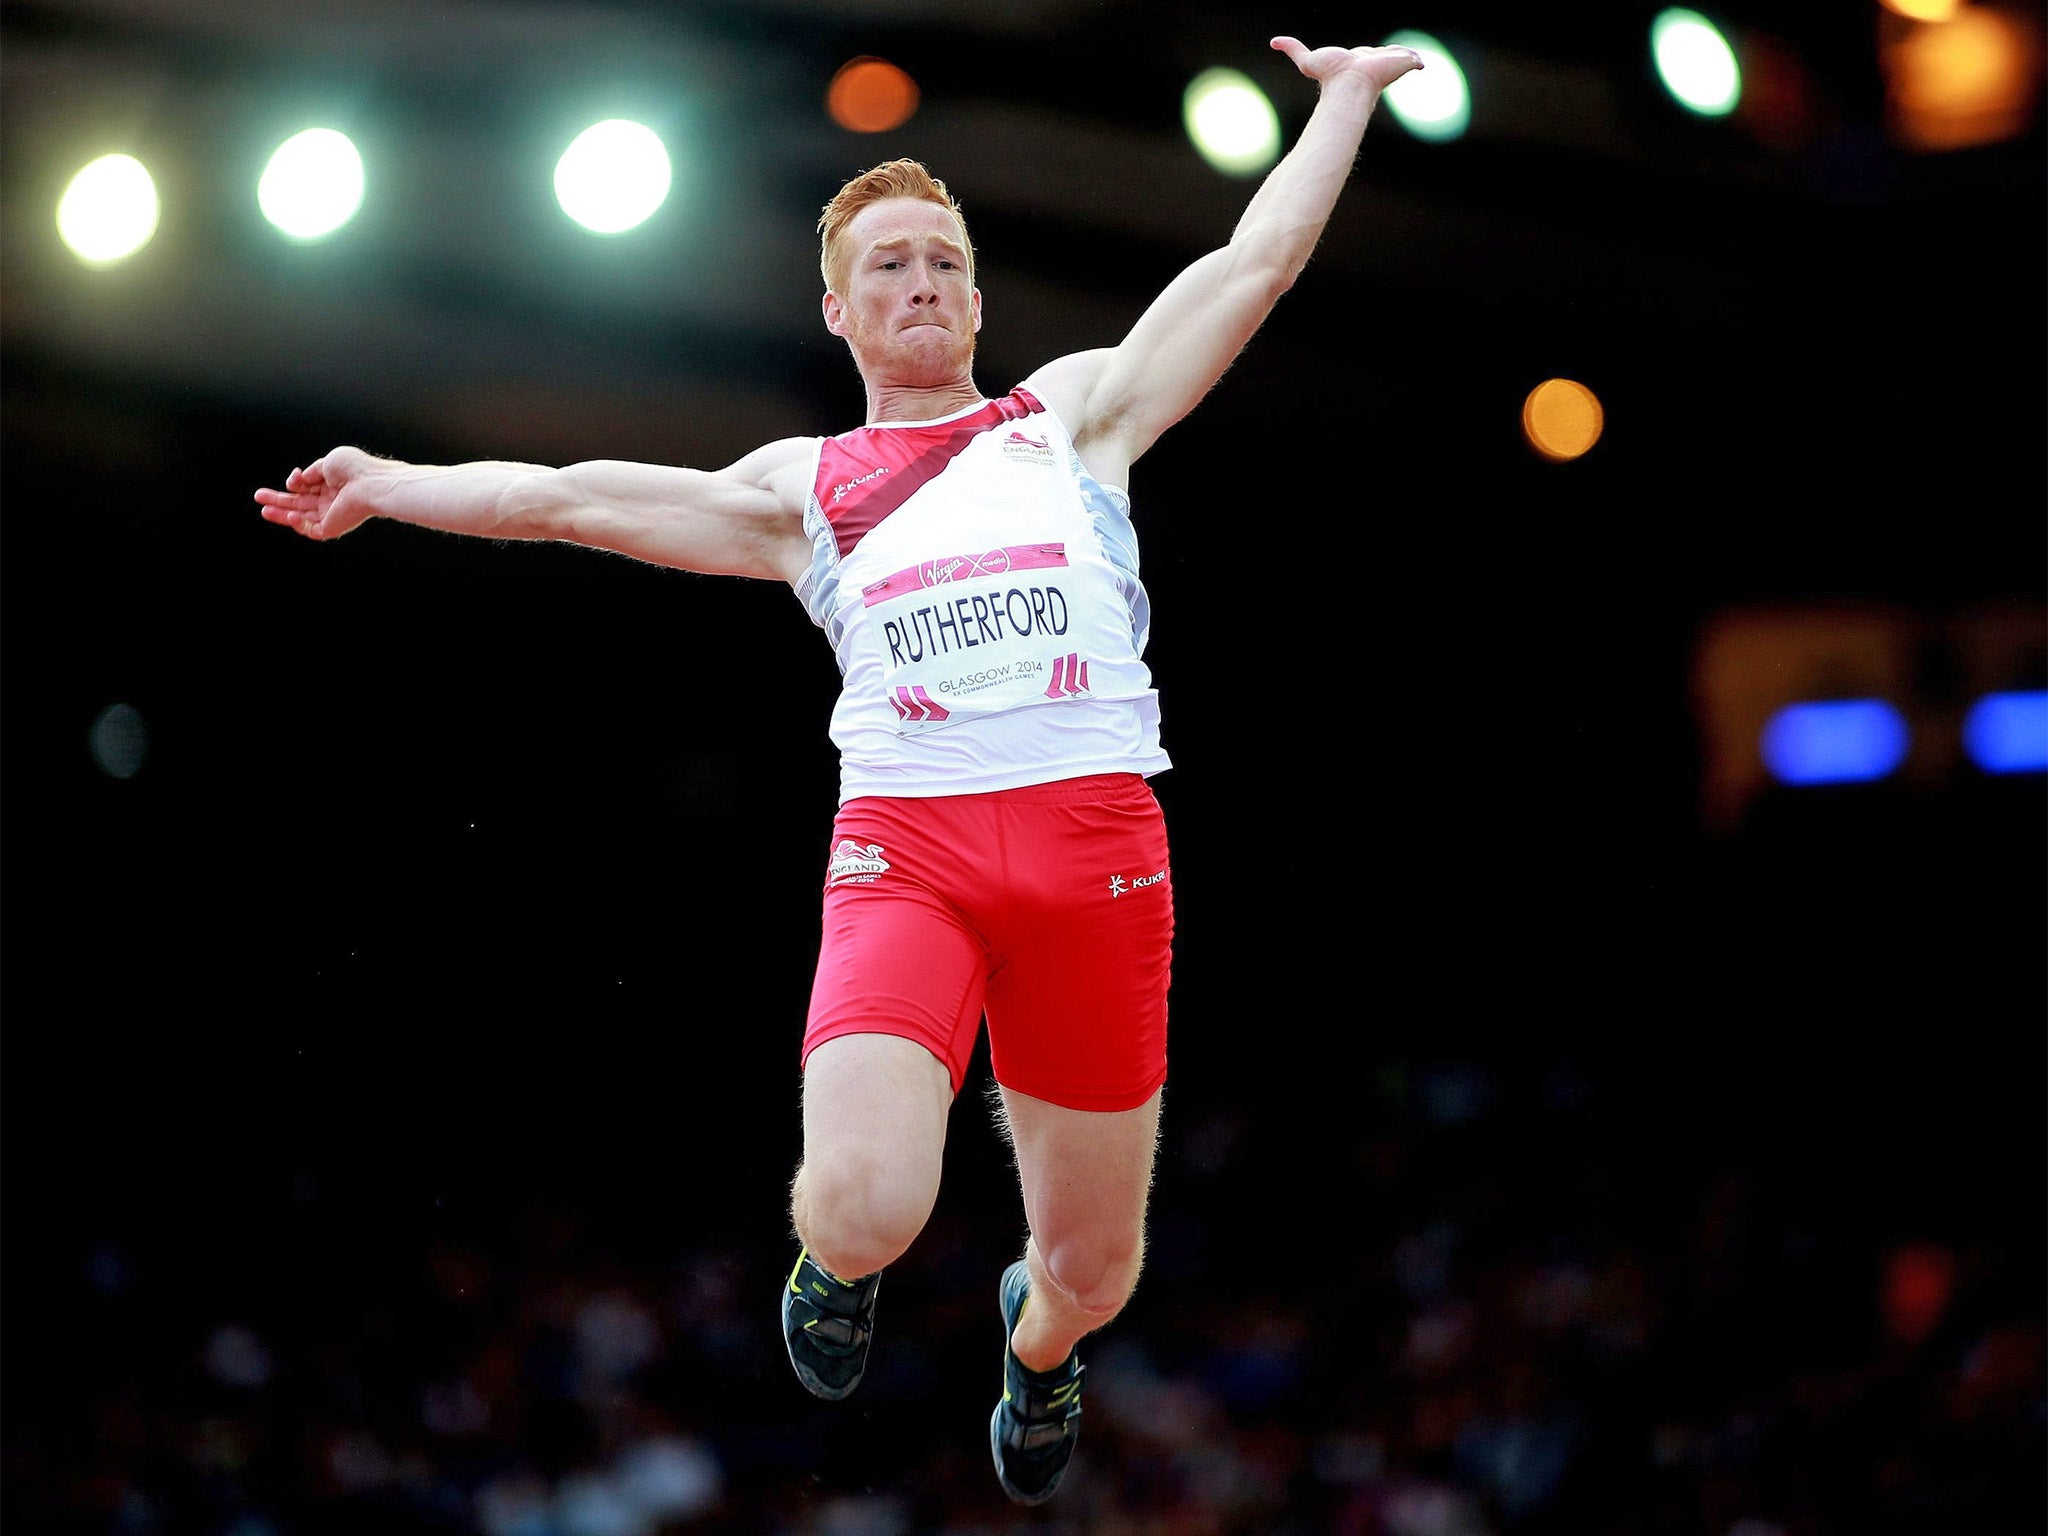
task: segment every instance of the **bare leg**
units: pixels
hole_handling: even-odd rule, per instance
[[[1010,1344],[1019,1361],[1030,1370],[1049,1371],[1061,1366],[1081,1338],[1115,1318],[1133,1293],[1143,1260],[1145,1215],[1159,1125],[1160,1094],[1133,1110],[1110,1113],[1076,1111],[1005,1089],[1002,1097],[1018,1168],[1029,1231],[1025,1254],[1032,1282],[1031,1299],[1019,1319]]]
[[[901,1255],[923,1228],[936,1203],[952,1088],[946,1067],[921,1045],[897,1036],[856,1033],[829,1040],[812,1052],[805,1066],[803,1099],[804,1155],[792,1185],[791,1212],[795,1232],[816,1263],[842,1280],[854,1280],[880,1269]]]

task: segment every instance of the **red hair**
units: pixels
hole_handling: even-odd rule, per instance
[[[943,182],[932,176],[920,162],[904,158],[877,165],[849,180],[824,207],[819,220],[821,272],[829,291],[841,292],[848,273],[847,261],[836,248],[842,233],[859,212],[874,203],[892,198],[906,197],[930,202],[946,208],[958,222],[966,251],[970,281],[973,275],[974,259],[972,243],[967,234],[964,215]]]

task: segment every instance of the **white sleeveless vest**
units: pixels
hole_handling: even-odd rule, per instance
[[[804,523],[814,556],[795,593],[833,645],[843,682],[829,730],[841,761],[840,800],[871,794],[917,797],[982,792],[1102,772],[1153,774],[1171,766],[1160,745],[1157,698],[1143,655],[1150,619],[1126,497],[1089,476],[1059,419],[1026,390],[931,421],[868,426],[819,441]]]

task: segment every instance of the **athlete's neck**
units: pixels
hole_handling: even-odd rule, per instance
[[[871,425],[893,422],[933,420],[982,403],[985,398],[969,376],[943,385],[923,387],[881,385],[869,384],[867,390],[868,407],[866,422]]]

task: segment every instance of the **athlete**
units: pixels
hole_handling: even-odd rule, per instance
[[[1300,139],[1260,184],[1229,240],[1176,276],[1117,345],[1056,358],[997,399],[982,394],[972,369],[982,307],[965,220],[945,185],[909,159],[882,164],[846,183],[819,218],[825,329],[845,340],[866,389],[866,424],[837,436],[773,441],[718,471],[599,460],[558,468],[488,461],[425,467],[341,447],[254,495],[265,518],[316,540],[340,537],[374,516],[465,535],[567,541],[685,570],[785,582],[833,646],[844,681],[830,722],[842,778],[824,885],[821,941],[801,1054],[803,1149],[789,1201],[797,1261],[780,1297],[785,1341],[797,1378],[817,1397],[844,1399],[863,1377],[883,1270],[916,1239],[936,1205],[947,1119],[984,1019],[1028,1235],[997,1285],[1006,1354],[989,1436],[999,1484],[1018,1503],[1043,1503],[1062,1481],[1079,1436],[1083,1371],[1077,1345],[1122,1311],[1139,1277],[1164,1080],[1174,894],[1166,831],[1148,779],[1168,767],[1145,651],[1150,619],[1125,488],[1131,466],[1214,386],[1309,260],[1350,172],[1380,92],[1423,61],[1406,47],[1314,48],[1281,36],[1271,41],[1318,90]]]

